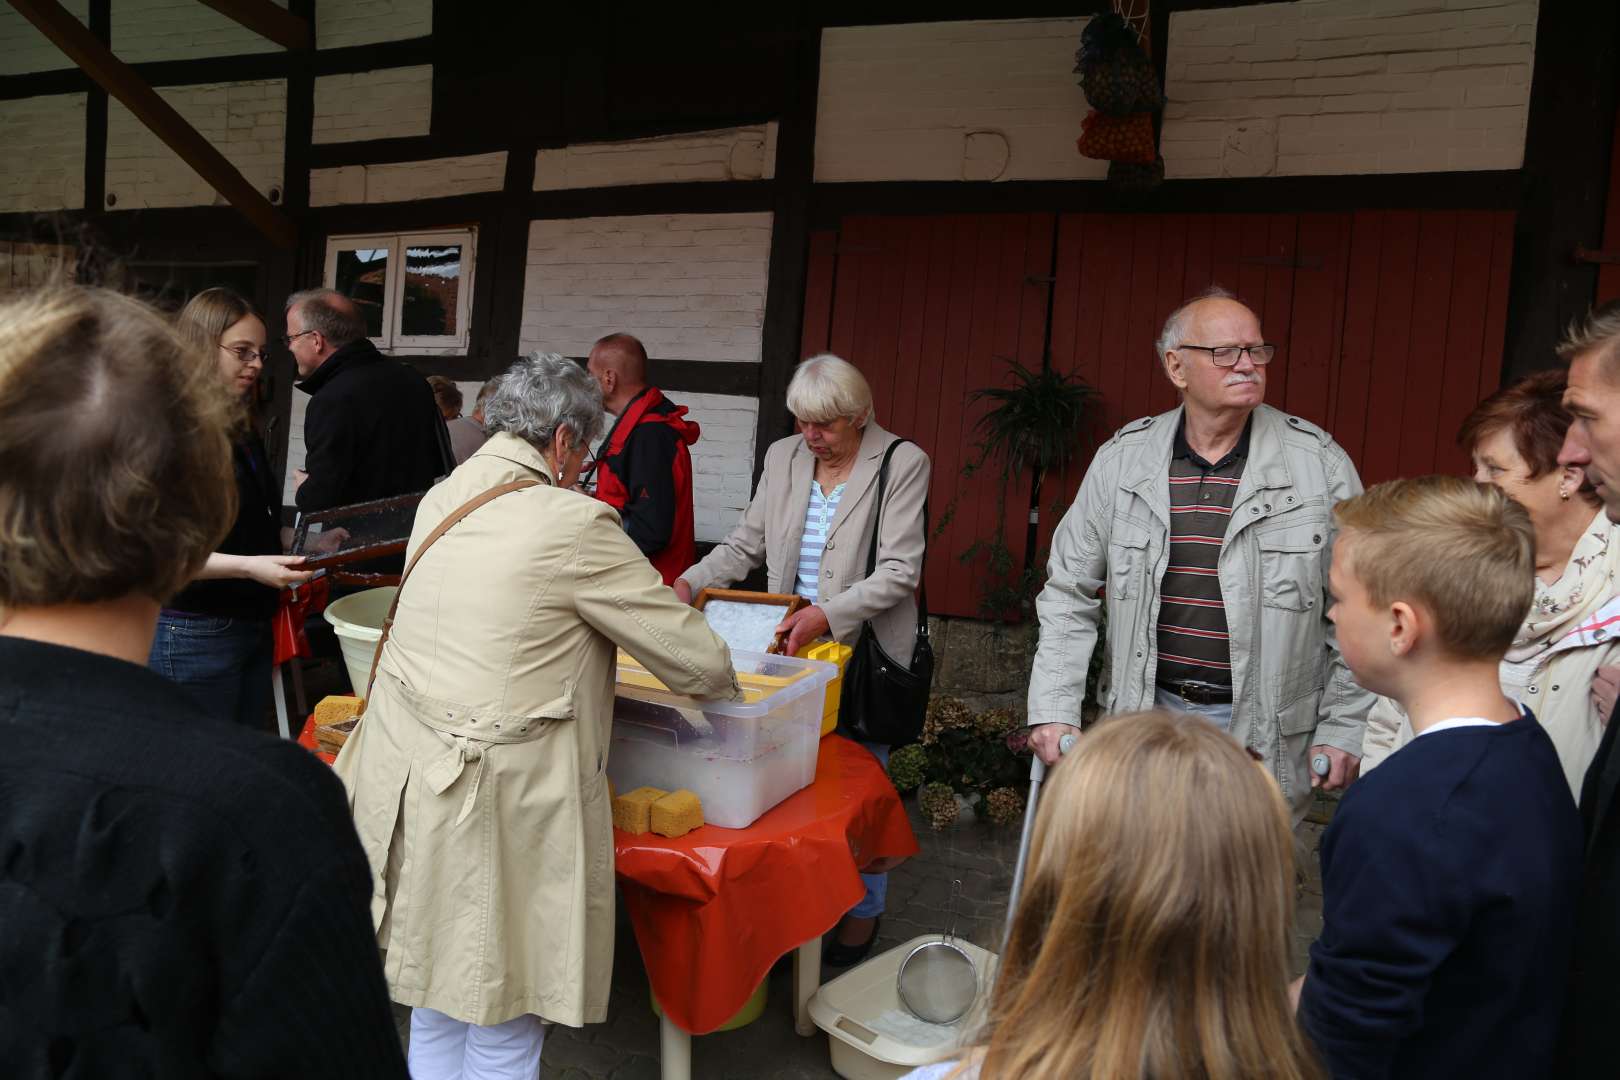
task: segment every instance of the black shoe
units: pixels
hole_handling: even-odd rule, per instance
[[[866,959],[871,952],[877,939],[881,925],[881,914],[874,922],[871,934],[864,943],[857,945],[844,944],[835,940],[832,944],[825,946],[822,953],[822,962],[825,967],[844,968],[851,967]]]

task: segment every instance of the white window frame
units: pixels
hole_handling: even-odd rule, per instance
[[[382,335],[371,339],[381,351],[397,355],[458,355],[467,352],[469,338],[468,329],[476,260],[476,228],[405,233],[332,235],[327,238],[324,283],[329,288],[336,288],[335,270],[339,251],[361,248],[387,249],[388,255],[385,277]],[[458,333],[454,335],[405,335],[401,331],[405,251],[412,246],[440,246],[459,245],[463,252],[455,316]]]

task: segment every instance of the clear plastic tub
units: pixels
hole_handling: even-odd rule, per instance
[[[745,698],[737,702],[699,702],[670,692],[638,662],[620,653],[608,775],[620,793],[644,786],[692,790],[701,800],[705,823],[727,828],[745,828],[782,800],[810,784],[814,779],[826,688],[838,668],[826,662],[734,650],[732,657]]]

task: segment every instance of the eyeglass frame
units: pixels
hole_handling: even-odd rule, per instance
[[[284,348],[290,348],[292,341],[306,335],[319,333],[321,331],[311,329],[292,334],[284,334],[279,339]]]
[[[268,366],[271,359],[271,355],[267,348],[254,350],[246,346],[232,346],[221,343],[217,347],[232,353],[240,363],[247,364],[253,359],[258,360],[261,365]]]
[[[1271,343],[1263,343],[1252,346],[1228,345],[1215,347],[1183,343],[1168,351],[1176,351],[1182,349],[1187,349],[1208,352],[1212,365],[1220,368],[1227,369],[1235,367],[1242,355],[1247,354],[1252,364],[1257,367],[1262,367],[1270,363],[1275,357],[1277,346]],[[1229,363],[1223,363],[1215,354],[1223,350],[1237,350]],[[1260,359],[1254,350],[1269,350],[1264,359]]]

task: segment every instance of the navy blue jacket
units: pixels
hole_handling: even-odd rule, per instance
[[[1524,1078],[1550,1076],[1571,953],[1583,844],[1581,823],[1551,741],[1532,714],[1510,724],[1452,729],[1420,736],[1348,789],[1321,844],[1325,926],[1312,952],[1299,1012],[1300,1021],[1336,1078],[1422,1077]]]

